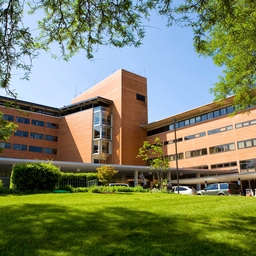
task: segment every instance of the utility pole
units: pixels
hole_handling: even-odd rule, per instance
[[[178,163],[178,159],[177,146],[177,142],[176,127],[176,120],[175,118],[173,119],[174,129],[175,145],[175,152],[176,168],[177,183],[178,191],[178,195],[179,193],[179,174]]]

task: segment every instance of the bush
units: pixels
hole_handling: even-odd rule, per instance
[[[23,164],[15,165],[12,174],[11,181],[13,185],[11,185],[19,191],[24,192],[33,193],[41,191],[52,191],[56,186],[61,177],[61,173],[57,167],[49,163],[37,163],[33,164]]]

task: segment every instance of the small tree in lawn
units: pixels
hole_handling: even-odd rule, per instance
[[[118,172],[118,171],[114,169],[114,167],[106,165],[102,166],[98,168],[95,169],[98,171],[98,178],[101,183],[103,183],[103,185],[107,185],[112,181],[114,177]]]
[[[161,143],[159,138],[157,136],[154,144],[151,144],[147,141],[143,141],[143,146],[139,149],[139,153],[136,158],[143,158],[141,159],[150,163],[151,169],[157,170],[157,174],[158,180],[160,184],[160,189],[163,189],[164,173],[169,166],[169,164],[168,160],[164,155],[162,148],[162,143]]]

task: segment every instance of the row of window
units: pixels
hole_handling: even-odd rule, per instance
[[[58,141],[58,137],[57,136],[49,135],[46,134],[46,135],[39,133],[30,132],[30,138],[38,139],[42,140],[46,139],[44,140],[53,141]],[[14,136],[25,137],[29,137],[29,132],[20,130],[18,130],[14,132]]]
[[[231,106],[223,108],[222,108],[218,110],[214,111],[201,115],[188,119],[181,121],[177,122],[176,124],[176,128],[180,128],[191,125],[208,120],[212,119],[229,114],[231,114],[234,110],[235,109]],[[147,136],[151,136],[156,134],[168,131],[174,130],[174,123],[172,123],[172,124],[164,126],[151,130],[147,132]],[[252,120],[250,121],[245,122],[237,124],[236,123],[236,128],[239,128],[247,126],[256,124],[256,120]]]
[[[230,143],[226,144],[215,146],[209,148],[209,154],[214,154],[224,152],[231,151],[235,150],[235,143]],[[208,154],[207,148],[202,148],[204,149],[199,149],[185,152],[185,158],[189,158],[206,155]],[[240,149],[251,147],[256,147],[256,138],[253,139],[242,141],[237,142],[237,148]],[[167,156],[170,162],[176,160],[176,154],[172,154]],[[178,153],[178,159],[184,159],[184,153]],[[216,168],[212,166],[211,166],[211,168]],[[224,167],[226,166],[221,166]],[[215,167],[218,168],[220,167]]]
[[[13,117],[15,116],[4,114],[3,119],[12,122],[14,122],[14,120],[18,123],[29,124],[31,123],[32,125],[44,127],[46,126],[48,128],[58,129],[58,124],[53,123],[49,122],[41,121],[42,120],[37,120],[33,119],[31,120],[28,118],[16,116],[16,118]]]
[[[57,154],[57,149],[50,148],[46,148],[35,146],[29,146],[22,144],[15,144],[14,142],[11,146],[11,143],[3,142],[1,142],[0,145],[0,147],[4,149],[8,149],[24,151],[35,152],[39,153],[52,154]]]
[[[228,131],[233,130],[233,125],[228,125],[230,126],[226,126],[219,128],[214,129],[207,131],[208,136],[209,135],[211,135],[219,133]],[[184,140],[189,140],[206,136],[206,134],[205,132],[201,132],[196,134],[190,135],[184,137]],[[250,121],[249,121],[241,123],[235,125],[237,129],[238,128],[245,127],[245,126],[252,125],[256,124],[256,120],[252,120]],[[165,141],[164,144],[165,145],[171,144],[175,143],[175,140],[168,140],[170,141]],[[177,142],[183,141],[183,138],[180,138],[176,139],[176,143]],[[248,142],[248,146],[249,144],[251,142]],[[242,147],[242,142],[241,144],[241,149]]]

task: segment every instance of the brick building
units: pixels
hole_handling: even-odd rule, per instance
[[[4,118],[18,124],[17,130],[8,142],[2,142],[0,146],[4,149],[0,160],[0,176],[6,175],[3,170],[7,170],[4,160],[43,160],[48,159],[62,163],[73,163],[73,170],[81,170],[82,166],[77,164],[87,163],[87,170],[95,171],[95,167],[104,164],[110,164],[115,165],[124,170],[133,170],[137,172],[141,169],[148,174],[153,173],[140,158],[136,158],[138,150],[142,145],[144,140],[148,140],[152,143],[157,136],[161,139],[165,155],[170,159],[170,167],[169,178],[175,182],[175,170],[179,169],[179,174],[185,184],[188,179],[197,178],[196,182],[200,182],[198,178],[212,176],[219,174],[232,173],[243,179],[252,180],[256,171],[256,107],[249,108],[250,113],[239,114],[233,117],[229,115],[233,110],[231,104],[232,97],[228,99],[221,105],[212,103],[148,124],[147,91],[147,82],[145,78],[121,69],[72,100],[72,104],[59,108],[55,108],[34,103],[11,99],[6,97],[0,97],[0,111],[4,113]],[[6,102],[11,102],[20,108],[6,107]],[[132,176],[124,171],[122,180]],[[237,176],[233,176],[233,180],[237,180]],[[246,178],[241,174],[247,174]]]

